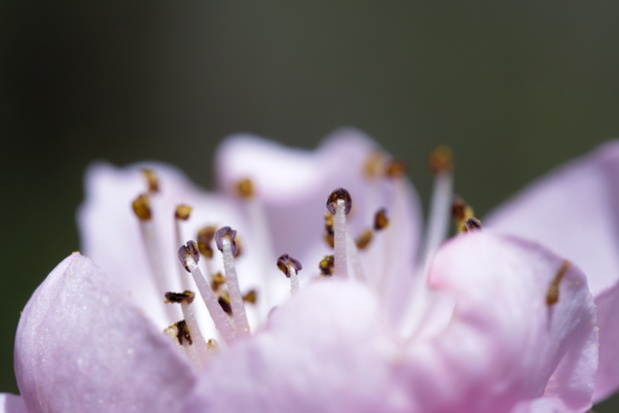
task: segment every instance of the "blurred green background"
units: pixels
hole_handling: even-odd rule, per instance
[[[311,149],[332,129],[348,124],[366,131],[410,165],[409,173],[427,204],[431,180],[424,163],[425,153],[438,143],[449,143],[457,154],[456,190],[474,205],[480,216],[531,180],[555,166],[619,134],[619,2],[386,2],[206,2],[195,4],[177,2],[91,2],[1,1],[0,5],[0,112],[1,264],[0,389],[17,392],[12,369],[12,347],[19,314],[32,291],[61,259],[79,247],[74,212],[82,198],[82,173],[95,158],[122,164],[153,158],[181,166],[196,182],[212,188],[212,152],[218,142],[232,132],[247,131]],[[608,403],[595,410],[603,412],[617,411]]]

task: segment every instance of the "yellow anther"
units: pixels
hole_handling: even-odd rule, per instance
[[[175,213],[175,217],[176,219],[185,221],[188,220],[192,211],[192,207],[188,205],[184,204],[181,204],[176,207]]]
[[[217,292],[222,285],[226,283],[225,277],[223,276],[221,272],[217,272],[217,273],[213,275],[211,282],[211,289],[215,292]]]
[[[243,179],[236,183],[234,188],[237,195],[244,199],[248,199],[252,198],[255,194],[255,190],[253,182],[249,178]]]
[[[386,228],[389,224],[389,220],[386,214],[386,209],[383,208],[376,212],[374,222],[374,230],[378,231],[383,229]]]
[[[404,163],[398,160],[392,160],[386,165],[385,172],[386,176],[390,178],[399,178],[405,175],[406,167]]]
[[[249,291],[242,297],[243,301],[251,304],[255,304],[257,300],[257,291],[254,289],[253,289]]]
[[[206,226],[199,230],[197,238],[198,249],[203,256],[209,259],[213,257],[214,251],[211,246],[211,243],[214,237],[216,231],[216,227],[212,226]]]
[[[334,256],[332,255],[327,255],[320,261],[319,266],[322,275],[327,276],[331,276],[333,275],[335,271],[334,260]]]
[[[148,194],[140,194],[132,203],[132,207],[135,214],[139,220],[144,221],[148,221],[152,219],[152,211],[150,205],[150,200]]]
[[[148,190],[149,193],[154,193],[159,192],[159,181],[157,176],[153,169],[144,168],[143,167],[142,172],[146,179],[147,180]]]
[[[453,166],[453,153],[449,147],[445,145],[441,145],[431,151],[427,158],[428,166],[431,172],[436,175],[445,173],[451,171]]]
[[[359,250],[363,250],[367,248],[369,245],[373,237],[373,232],[369,229],[365,229],[356,240],[356,245]]]
[[[471,228],[468,228],[467,223],[468,220],[475,218],[473,209],[461,198],[457,197],[453,199],[451,211],[454,223],[458,231],[462,233],[467,231]],[[473,223],[470,224],[473,225]]]

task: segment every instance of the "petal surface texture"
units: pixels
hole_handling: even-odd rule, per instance
[[[547,290],[563,265],[562,259],[535,244],[515,239],[484,233],[472,233],[456,237],[438,250],[430,270],[429,284],[437,293],[451,295],[454,300],[453,320],[441,333],[432,338],[411,345],[407,353],[407,371],[411,390],[424,413],[473,412],[478,413],[509,412],[513,409],[526,409],[529,402],[538,399],[548,399],[537,403],[562,405],[564,412],[583,412],[590,406],[597,361],[597,335],[595,327],[595,308],[583,274],[574,266],[568,266],[559,285],[559,301],[549,307],[546,302]]]
[[[368,289],[350,282],[329,280],[314,283],[272,312],[268,325],[251,340],[240,343],[218,358],[206,372],[188,404],[188,412],[334,412],[411,412],[405,389],[395,380],[399,353],[394,341],[389,339],[377,302]]]
[[[619,363],[615,352],[619,344],[619,330],[613,321],[619,318],[619,257],[619,142],[611,142],[599,148],[589,155],[568,164],[536,182],[494,213],[484,223],[485,227],[497,229],[504,233],[515,234],[539,242],[563,256],[581,268],[587,276],[590,288],[596,300],[600,330],[600,366],[596,387],[595,402],[605,398],[619,388]]]
[[[0,413],[29,413],[21,397],[10,394],[0,394]]]
[[[89,259],[75,253],[59,264],[35,292],[23,311],[17,331],[15,349],[15,371],[20,392],[30,413],[45,412],[63,413],[80,412],[180,412],[179,403],[193,387],[195,378],[192,368],[168,338],[154,327],[137,308],[131,304],[124,293],[118,291]]]

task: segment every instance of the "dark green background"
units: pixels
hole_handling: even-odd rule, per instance
[[[157,159],[179,165],[197,182],[211,187],[212,151],[219,140],[233,132],[248,131],[307,148],[314,147],[326,133],[342,125],[353,125],[368,132],[410,165],[410,175],[427,202],[431,178],[424,165],[425,153],[438,143],[449,143],[457,154],[457,191],[473,203],[480,215],[540,174],[608,139],[619,136],[619,2],[512,2],[336,2],[216,2],[191,5],[179,2],[50,2],[38,0],[0,2],[0,117],[1,263],[0,390],[17,391],[12,372],[12,346],[19,313],[29,296],[55,264],[79,246],[75,224],[75,210],[82,198],[82,171],[95,158],[122,164],[144,159]],[[610,404],[598,412],[615,411]]]

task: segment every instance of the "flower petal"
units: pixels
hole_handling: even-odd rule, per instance
[[[595,296],[616,283],[619,278],[619,192],[617,191],[619,179],[619,142],[613,142],[603,146],[587,156],[573,161],[534,183],[520,194],[493,213],[484,223],[484,228],[494,228],[508,234],[518,235],[541,243],[580,267],[587,276],[590,288]]]
[[[89,259],[75,253],[59,264],[35,292],[23,311],[17,331],[15,347],[15,370],[19,388],[29,412],[74,412],[99,411],[180,412],[179,403],[194,386],[195,380],[193,369],[165,335],[157,330],[143,314],[129,302],[126,295],[113,286]]]
[[[559,285],[559,301],[549,307],[546,302],[549,287],[564,264],[560,258],[535,244],[515,239],[480,232],[457,237],[438,250],[430,270],[429,284],[440,294],[451,295],[455,303],[452,321],[440,335],[411,347],[408,358],[411,386],[425,413],[458,411],[477,412],[508,412],[519,403],[543,397],[557,400],[565,406],[564,412],[583,412],[590,406],[597,361],[597,335],[595,329],[595,308],[583,274],[574,266],[568,266]]]
[[[1,393],[0,396],[0,413],[28,413],[26,407],[22,398],[11,394]]]
[[[600,355],[594,395],[594,401],[597,402],[607,398],[619,388],[619,357],[617,357],[617,347],[619,344],[619,329],[616,322],[619,318],[619,284],[616,285],[597,296],[595,301],[598,309],[599,340],[600,344],[599,349]]]
[[[188,403],[188,412],[335,412],[411,412],[406,390],[396,381],[399,351],[394,341],[388,336],[377,301],[367,288],[349,282],[330,280],[313,283],[272,312],[267,328],[250,340],[239,343],[216,359],[205,373]]]

